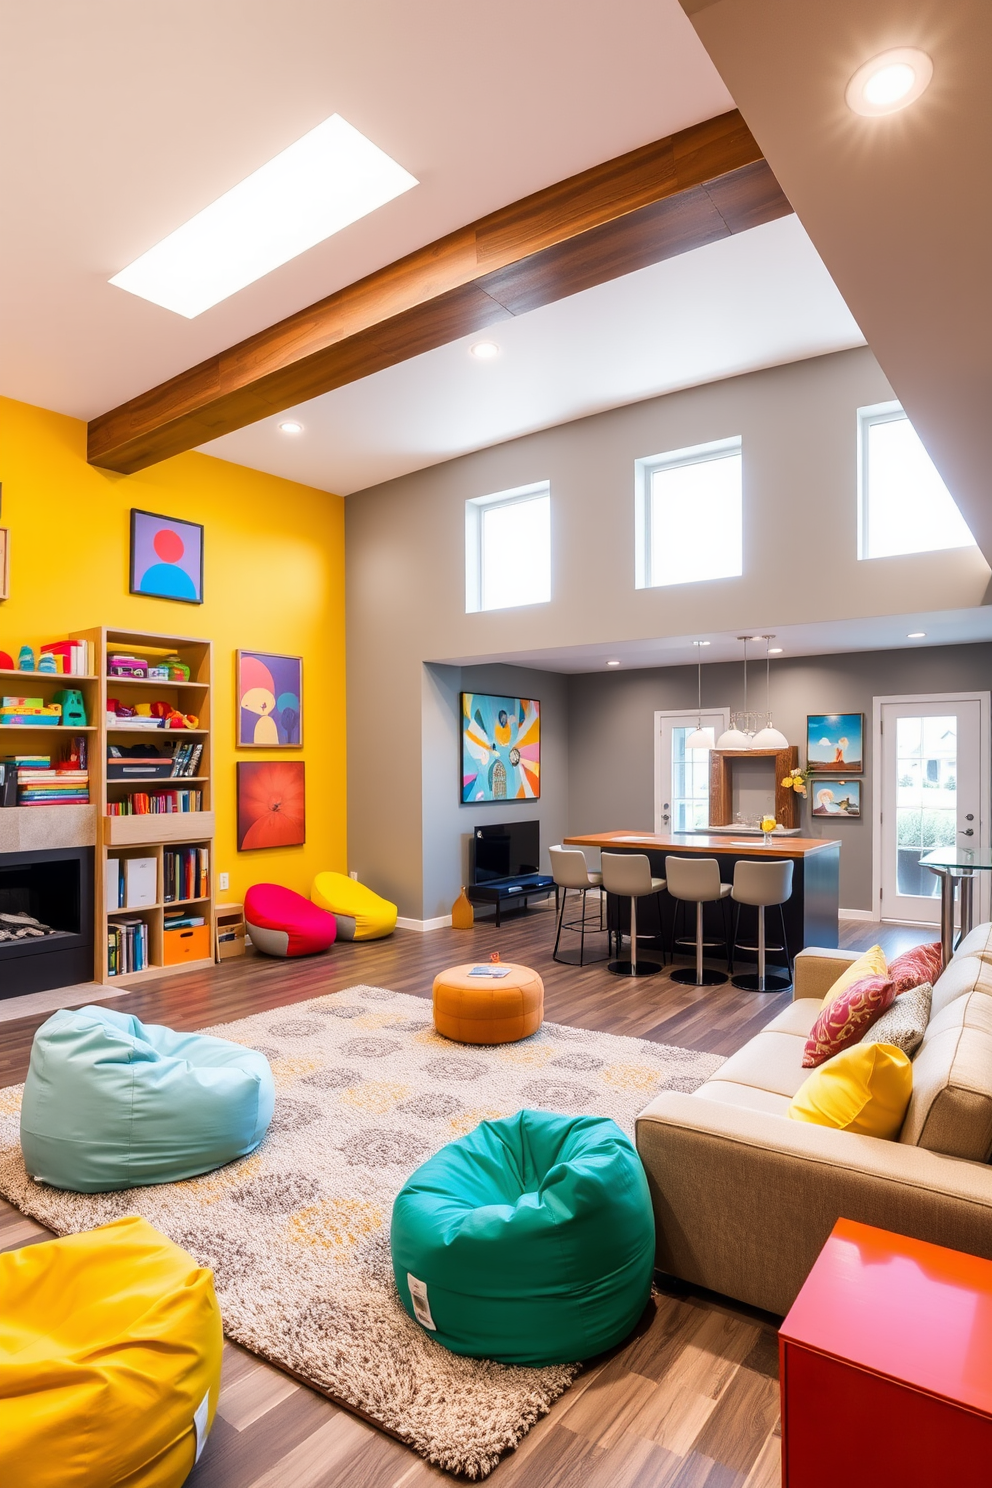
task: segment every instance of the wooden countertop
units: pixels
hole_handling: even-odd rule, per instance
[[[617,830],[607,832],[562,838],[564,845],[602,849],[646,850],[713,855],[731,853],[737,857],[805,858],[839,845],[837,839],[809,839],[791,836],[777,836],[772,845],[766,847],[760,838],[735,838],[729,835],[671,834],[656,834]]]

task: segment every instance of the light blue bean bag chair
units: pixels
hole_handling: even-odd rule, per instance
[[[73,1192],[96,1192],[177,1181],[213,1170],[252,1151],[265,1136],[274,1108],[274,1083],[267,1059],[260,1053],[219,1038],[143,1024],[136,1018],[93,1005],[56,1013],[39,1028],[34,1038],[21,1112],[21,1144],[27,1172],[36,1179]]]

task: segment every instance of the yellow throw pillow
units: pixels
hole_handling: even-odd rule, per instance
[[[822,1009],[856,982],[865,978],[874,976],[887,977],[888,971],[886,957],[880,946],[876,944],[854,961],[831,986],[821,1003]]]
[[[817,1068],[803,1083],[789,1107],[788,1116],[792,1119],[890,1140],[896,1138],[902,1125],[912,1092],[912,1065],[905,1053],[890,1044],[858,1044],[842,1051]]]

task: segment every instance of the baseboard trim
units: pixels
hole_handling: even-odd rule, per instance
[[[396,922],[397,928],[421,932],[427,932],[442,928],[449,928],[451,924],[451,913],[424,920],[399,916]]]
[[[878,922],[876,915],[870,911],[859,909],[853,909],[839,908],[838,913],[839,917],[853,920],[869,922]]]

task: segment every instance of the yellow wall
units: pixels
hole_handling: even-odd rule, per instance
[[[129,477],[87,466],[85,423],[0,397],[1,524],[11,532],[11,599],[0,603],[0,648],[16,657],[22,643],[37,647],[74,629],[99,625],[208,638],[214,643],[214,803],[217,815],[215,868],[230,873],[230,890],[219,892],[219,899],[240,899],[251,883],[272,880],[308,894],[311,877],[320,869],[346,870],[344,499],[198,453],[186,454]],[[241,647],[304,656],[304,748],[299,751],[235,750],[234,652]],[[204,604],[197,606],[128,594],[129,516],[131,506],[205,524]],[[235,760],[303,757],[307,766],[307,845],[241,854],[236,851]]]

